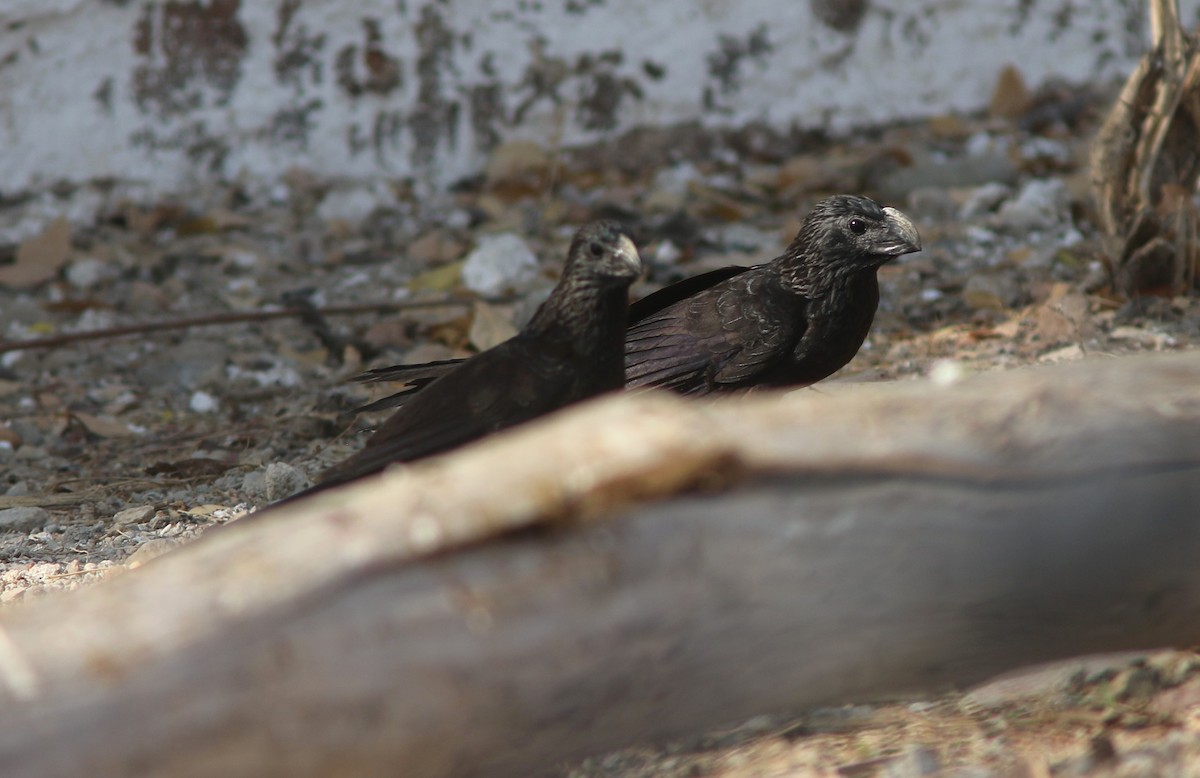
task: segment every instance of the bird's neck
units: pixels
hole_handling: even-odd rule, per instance
[[[783,285],[794,293],[809,299],[820,298],[851,285],[856,286],[877,284],[876,277],[877,265],[857,265],[849,263],[832,263],[824,262],[819,258],[810,258],[801,256],[781,266],[780,279]]]
[[[569,284],[560,283],[544,304],[537,310],[526,328],[526,332],[539,338],[573,345],[573,349],[584,352],[607,348],[614,342],[623,342],[627,318],[628,290],[625,285],[575,279]]]

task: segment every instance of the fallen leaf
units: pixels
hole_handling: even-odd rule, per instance
[[[1078,344],[1073,344],[1047,353],[1039,357],[1039,361],[1045,363],[1056,363],[1070,361],[1083,358],[1085,354],[1082,349]]]
[[[509,339],[517,334],[518,330],[510,319],[495,306],[479,301],[474,304],[472,321],[468,334],[469,342],[480,351],[489,349]]]
[[[229,506],[217,504],[204,504],[183,510],[182,513],[187,516],[203,518],[211,516],[219,512],[228,512],[232,510]]]
[[[22,445],[23,440],[18,432],[0,424],[0,444],[6,444],[16,449]]]
[[[1087,298],[1082,294],[1072,291],[1064,284],[1053,287],[1048,301],[1037,309],[1035,317],[1035,332],[1042,345],[1048,346],[1085,340],[1094,333],[1094,326],[1090,317],[1090,306]]]
[[[125,560],[125,566],[129,569],[134,569],[168,552],[179,545],[180,541],[176,539],[156,538],[144,542],[135,549]]]
[[[1020,318],[1014,317],[994,326],[991,330],[993,336],[1006,339],[1013,339],[1018,335],[1022,322]]]
[[[1175,345],[1174,338],[1167,334],[1132,326],[1120,326],[1115,328],[1109,333],[1109,337],[1114,340],[1133,342],[1146,347],[1152,347],[1155,351]]]
[[[411,291],[427,291],[446,292],[458,287],[462,281],[462,268],[465,261],[458,261],[429,270],[420,274],[411,279],[408,286]]]
[[[422,265],[432,265],[452,262],[463,257],[467,247],[465,243],[444,230],[436,229],[426,233],[411,243],[408,248],[407,253],[408,258]]]
[[[214,208],[206,214],[207,218],[220,230],[228,230],[253,226],[254,221],[246,215],[240,214],[225,208]]]
[[[468,331],[470,323],[466,315],[458,318],[429,327],[426,331],[426,336],[432,341],[438,342],[454,348],[465,348],[468,343]]]
[[[1048,305],[1037,308],[1034,331],[1042,345],[1051,346],[1074,341],[1078,333],[1078,327],[1071,319],[1053,306]]]
[[[0,284],[18,288],[33,286],[54,278],[65,263],[71,251],[71,226],[65,219],[59,218],[50,223],[40,234],[24,241],[18,246],[13,264],[0,267]]]
[[[965,120],[955,114],[942,114],[930,118],[927,124],[935,136],[946,138],[962,138],[968,136],[972,129]]]
[[[138,433],[127,424],[111,417],[99,416],[77,412],[71,415],[83,425],[90,434],[103,438],[124,438],[136,436]]]
[[[989,114],[996,118],[1015,119],[1025,114],[1032,105],[1032,97],[1019,70],[1011,65],[1007,65],[1001,70],[989,104]]]
[[[544,191],[546,179],[552,166],[553,156],[534,141],[516,140],[501,145],[494,150],[486,166],[485,176],[489,192],[505,200],[514,201],[524,197],[537,195]]]

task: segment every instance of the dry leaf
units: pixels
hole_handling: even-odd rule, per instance
[[[0,424],[0,443],[7,444],[13,448],[18,448],[23,442],[22,437],[14,430]]]
[[[971,126],[962,118],[953,114],[943,114],[929,118],[928,125],[935,136],[946,138],[962,138],[968,136],[972,130]]]
[[[489,349],[509,339],[517,334],[518,330],[507,315],[495,306],[479,301],[474,304],[472,321],[468,335],[470,343],[480,351]]]
[[[462,279],[462,268],[465,261],[458,261],[449,264],[434,268],[419,275],[410,280],[408,286],[411,291],[427,291],[446,292],[452,290],[461,285]]]
[[[65,219],[59,218],[50,223],[40,234],[24,241],[17,248],[14,264],[0,267],[0,285],[20,288],[37,285],[54,278],[65,263],[71,251],[71,226]]]
[[[166,553],[182,543],[178,539],[154,538],[141,543],[125,561],[125,566],[129,569],[134,569]]]
[[[77,412],[71,415],[82,424],[90,434],[103,438],[123,438],[137,436],[136,432],[125,423],[111,417],[94,415]]]
[[[409,259],[422,265],[434,265],[451,262],[464,257],[467,247],[465,243],[444,230],[435,229],[426,233],[410,244],[406,253]]]
[[[1036,315],[1035,332],[1038,338],[1039,343],[1046,346],[1052,346],[1075,341],[1078,333],[1078,328],[1072,320],[1054,307],[1049,305],[1038,307]]]
[[[228,230],[249,227],[255,224],[253,220],[247,216],[230,210],[225,208],[214,208],[205,215],[215,226],[219,230]]]
[[[1024,115],[1032,105],[1032,97],[1019,70],[1011,65],[1007,65],[1001,71],[989,104],[989,114],[996,118],[1015,119]]]
[[[534,141],[514,140],[497,147],[488,161],[485,173],[488,191],[505,200],[512,201],[527,196],[540,194],[545,188],[545,181],[552,166],[553,156]]]
[[[232,510],[229,506],[217,504],[204,504],[181,511],[183,514],[192,517],[203,518],[211,516],[219,512],[231,512]]]
[[[994,337],[1011,340],[1019,334],[1022,322],[1019,317],[1013,317],[993,327],[990,331]]]

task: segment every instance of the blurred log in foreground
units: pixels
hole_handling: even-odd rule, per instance
[[[1181,294],[1197,282],[1197,213],[1193,200],[1200,171],[1200,52],[1195,35],[1185,33],[1180,24],[1176,0],[1149,0],[1153,47],[1139,62],[1099,130],[1092,149],[1093,186],[1103,226],[1115,244],[1114,282],[1118,291],[1131,298],[1146,293]]]
[[[653,395],[615,397],[518,429],[439,460],[316,497],[272,516],[232,526],[97,587],[4,611],[0,636],[0,775],[75,775],[81,763],[102,776],[395,774],[409,777],[539,775],[570,759],[771,712],[971,684],[1017,666],[1085,652],[1194,644],[1200,630],[1200,354],[1115,359],[979,376],[951,386],[912,382],[695,403]]]

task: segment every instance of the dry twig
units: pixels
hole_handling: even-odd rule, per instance
[[[46,349],[79,342],[208,326],[219,326],[284,318],[301,318],[316,313],[324,316],[372,313],[389,313],[452,306],[470,306],[477,301],[473,298],[453,298],[449,299],[330,306],[317,309],[298,307],[242,312],[230,312],[192,316],[169,320],[143,323],[17,341],[0,341],[0,353],[19,350]],[[510,298],[486,299],[489,303],[504,304],[512,302]]]

